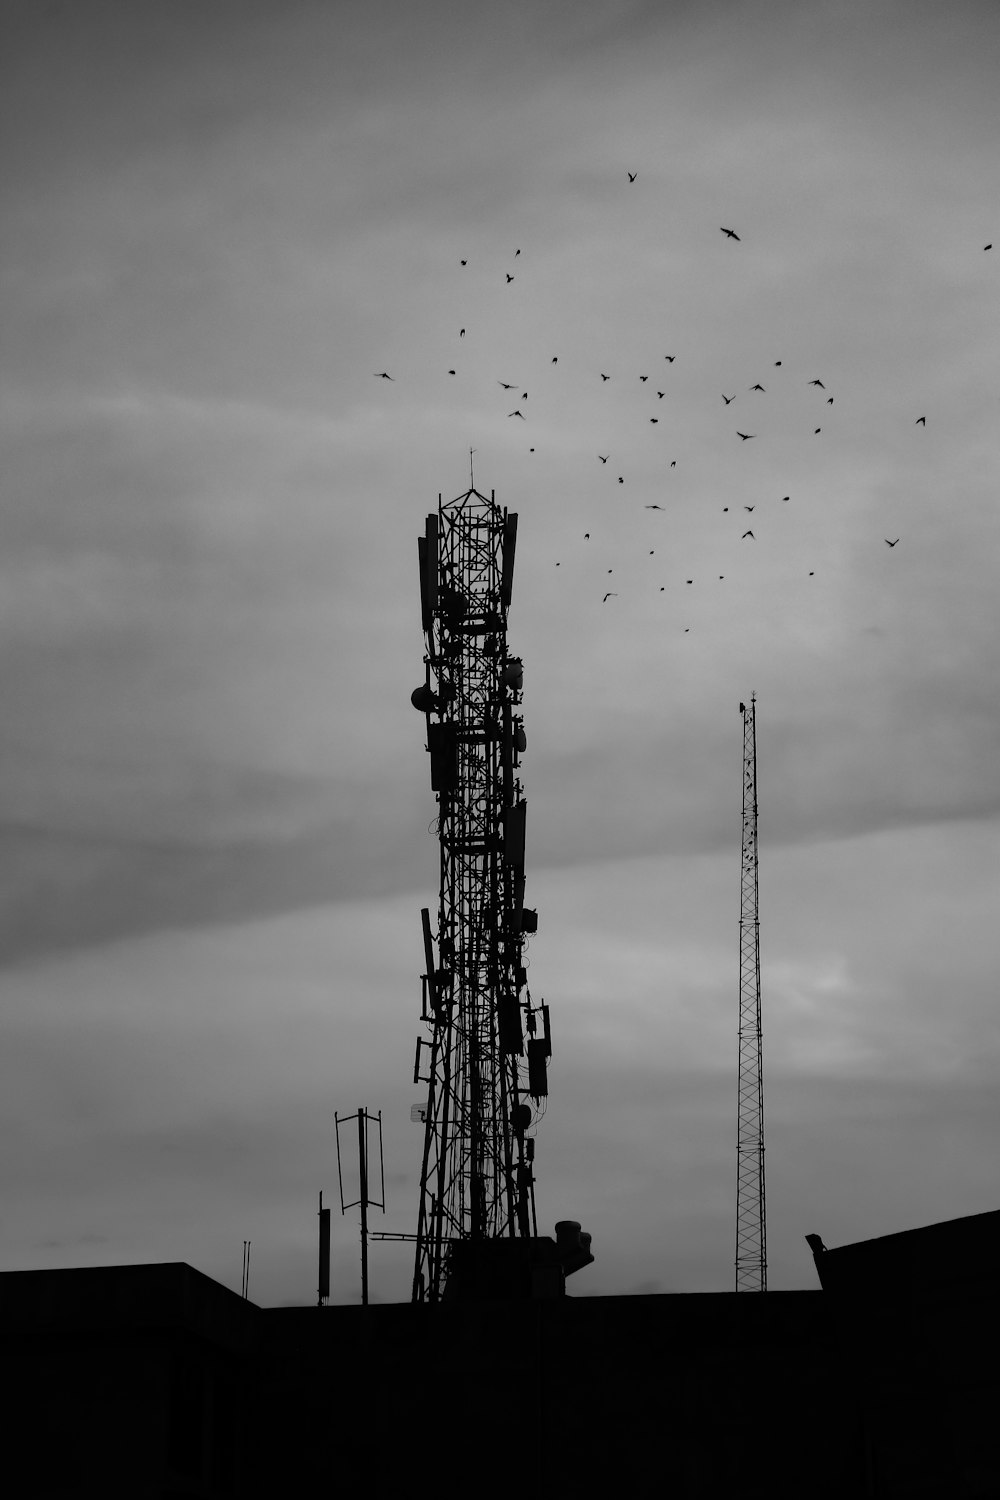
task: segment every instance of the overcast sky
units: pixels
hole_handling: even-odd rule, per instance
[[[423,676],[415,542],[428,511],[475,483],[520,517],[509,643],[524,659],[528,900],[541,915],[529,949],[531,994],[551,1004],[554,1053],[537,1154],[539,1224],[581,1219],[598,1259],[570,1284],[575,1294],[729,1289],[733,1285],[742,725],[737,705],[756,690],[770,1286],[816,1286],[806,1232],[834,1245],[996,1207],[1000,758],[998,701],[1000,185],[1000,13],[992,0],[497,1],[257,0],[2,0],[2,493],[0,565],[0,1086],[4,1269],[182,1259],[238,1289],[244,1238],[253,1239],[251,1295],[266,1305],[315,1299],[316,1193],[336,1202],[333,1111],[384,1111],[388,1229],[415,1229],[421,1133],[409,1120],[422,953],[418,909],[436,904],[437,857],[424,729],[408,698]],[[355,1215],[335,1222],[334,1300],[359,1296]],[[372,1295],[408,1297],[411,1250],[372,1247]]]

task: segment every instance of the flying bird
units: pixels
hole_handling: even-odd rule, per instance
[[[590,534],[589,532],[584,534],[584,539],[590,539]]]
[[[818,379],[814,379],[807,383],[825,390],[825,387],[822,381]]]
[[[610,375],[600,372],[600,378],[606,382],[610,379]]]
[[[666,361],[670,362],[674,362],[676,357],[672,355],[665,355],[664,357]]]
[[[515,250],[515,257],[519,256],[521,252],[519,248]]]
[[[751,539],[755,539],[754,534],[749,528],[743,535],[741,539],[745,539],[748,537]]]
[[[670,467],[672,468],[676,467],[676,460],[672,461],[671,460]]]
[[[887,545],[891,548],[895,546],[898,542],[899,538],[893,540],[885,539]]]
[[[926,426],[926,416],[922,416],[916,420],[915,425],[919,425],[922,424]]]
[[[759,391],[764,392],[765,388],[759,383],[757,383],[747,389],[754,391]]]
[[[553,364],[557,363],[558,359],[558,357],[552,357],[551,362]]]
[[[640,381],[644,382],[648,380],[648,375],[640,375]]]
[[[651,424],[657,424],[659,419],[655,418],[650,418],[649,420]]]
[[[454,369],[449,369],[448,372],[449,375],[454,375],[456,374],[456,370]]]
[[[790,496],[786,495],[787,496],[781,498],[783,502],[787,502],[790,500]]]
[[[507,284],[509,284],[515,279],[513,275],[509,273],[505,273],[506,277]]]
[[[740,237],[734,230],[720,226],[721,232],[733,239],[739,241]]]
[[[465,328],[461,328],[459,336],[464,337],[466,332]]]
[[[628,176],[630,183],[634,183],[638,173],[628,172]]]
[[[661,391],[657,391],[657,395],[659,399],[663,399],[665,395],[665,393]]]
[[[830,397],[831,398],[827,398],[827,404],[834,404],[834,398]]]
[[[386,380],[394,380],[394,377],[391,377],[387,372],[383,371],[384,372],[376,372],[373,378],[382,378]]]
[[[516,388],[516,384],[508,383],[501,381],[497,381],[505,390],[514,389]]]
[[[984,251],[992,250],[993,247],[992,242],[984,246]]]
[[[816,435],[820,433],[821,432],[821,428],[817,427],[814,431],[814,435]]]
[[[463,258],[460,262],[461,266],[466,266],[467,264],[467,260]]]
[[[748,505],[744,505],[744,509],[749,512],[752,512],[755,507]]]
[[[724,394],[722,394],[722,399],[726,405],[730,404],[735,398],[735,392],[733,396],[728,397]]]
[[[737,431],[737,436],[742,440],[748,440],[756,436],[752,434],[745,434],[740,431]]]
[[[523,413],[518,409],[514,409],[516,410],[508,414],[508,417],[518,417],[524,420]]]
[[[611,597],[618,597],[617,592],[610,591],[605,594],[602,602],[607,602],[607,599]]]
[[[775,367],[780,367],[783,361],[779,360],[775,362]]]
[[[646,504],[644,508],[656,510],[662,510],[665,508],[660,505],[655,503],[653,504]]]
[[[602,463],[606,464],[610,455],[605,456],[598,454],[597,456]]]
[[[624,480],[622,476],[618,476],[618,483],[623,485],[624,481]]]

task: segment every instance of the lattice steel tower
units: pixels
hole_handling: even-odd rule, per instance
[[[437,796],[440,885],[436,932],[427,908],[422,914],[426,970],[422,980],[422,1017],[426,1032],[418,1039],[414,1078],[427,1083],[424,1141],[412,1300],[440,1301],[457,1260],[456,1242],[536,1236],[531,1128],[547,1091],[547,1059],[551,1052],[547,1005],[533,1006],[525,979],[523,935],[537,930],[537,913],[524,907],[525,802],[517,772],[525,740],[521,713],[522,661],[507,652],[507,613],[511,597],[517,518],[472,488],[427,517],[425,535],[418,539],[426,676],[412,701],[426,716],[432,787]]]
[[[752,693],[749,706],[739,703],[744,725],[740,953],[740,987],[736,1247],[736,1291],[767,1291],[767,1277],[760,965],[758,902],[758,854],[756,769],[755,700]]]

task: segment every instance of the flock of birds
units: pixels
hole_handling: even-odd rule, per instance
[[[497,384],[506,394],[514,392],[514,408],[506,414],[509,420],[528,421],[523,408],[530,395],[518,382],[498,379]],[[835,397],[828,393],[824,380],[818,376],[812,376],[804,384],[823,393],[825,406],[834,406]],[[742,444],[755,440],[759,433],[735,428],[734,435]],[[731,242],[742,243],[740,234],[733,227],[719,226],[720,232]],[[748,387],[748,395],[766,397],[767,389],[762,382],[757,381]],[[615,377],[610,372],[597,369],[596,373],[602,386],[607,385]],[[724,391],[719,394],[726,409],[737,399],[737,393],[728,394]],[[757,537],[749,525],[741,534],[740,541],[754,542]],[[386,370],[374,372],[374,378],[392,382],[395,378]],[[603,593],[602,604],[620,596],[617,591],[608,589]],[[596,453],[596,460],[603,466],[607,466],[612,454]],[[644,509],[651,511],[663,511],[667,507],[655,502],[645,504]],[[653,387],[658,401],[663,401],[668,395],[667,390],[658,389],[655,381]],[[901,539],[884,537],[885,546],[893,550]],[[505,271],[505,285],[510,286],[515,280],[515,271]],[[919,415],[913,425],[927,428],[926,415]],[[671,367],[675,362],[676,354],[666,353],[662,358]],[[639,384],[649,385],[650,373],[639,373]],[[638,172],[627,171],[629,184],[636,183]],[[648,419],[651,425],[658,425],[660,417],[652,414]],[[625,485],[625,474],[617,474],[617,485]],[[751,515],[756,505],[746,504],[742,509]],[[823,429],[821,423],[813,429],[813,436],[819,436]],[[466,327],[458,330],[459,339],[466,338]],[[773,369],[782,369],[783,360],[774,361]],[[457,368],[448,368],[448,376],[457,376]],[[552,355],[551,366],[559,364],[559,356]],[[693,585],[695,580],[691,577],[684,579],[687,586]],[[783,495],[781,503],[789,503],[791,495]],[[991,242],[982,247],[986,252],[993,249]],[[518,247],[514,252],[515,262],[522,252]],[[460,260],[461,268],[469,265],[466,258]],[[676,459],[671,459],[669,468],[676,469]],[[582,539],[590,541],[590,532],[585,532]],[[815,577],[815,570],[809,570],[808,577]],[[561,567],[561,560],[555,560],[555,567]],[[725,575],[718,574],[718,580],[723,582]],[[613,574],[613,568],[607,568],[607,575]],[[666,585],[659,587],[661,593],[666,591]],[[723,511],[728,513],[730,506],[723,506]],[[534,453],[536,448],[530,447],[529,452]],[[649,555],[656,555],[653,547]]]

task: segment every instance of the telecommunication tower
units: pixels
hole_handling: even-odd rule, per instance
[[[767,1291],[767,1278],[760,963],[758,904],[758,852],[756,770],[755,696],[751,694],[749,707],[740,702],[744,728],[743,771],[741,915],[740,924],[740,985],[736,1248],[736,1291]]]
[[[437,797],[440,889],[436,924],[426,908],[421,912],[426,971],[422,978],[422,1033],[417,1042],[414,1081],[427,1083],[427,1106],[416,1111],[425,1124],[412,1300],[439,1302],[458,1267],[472,1264],[467,1243],[536,1236],[532,1129],[547,1093],[547,1060],[551,1052],[548,1006],[531,1002],[523,953],[524,935],[537,929],[537,912],[524,906],[525,802],[517,772],[526,743],[521,712],[522,661],[507,650],[507,613],[511,597],[517,518],[472,487],[427,517],[425,534],[418,539],[422,622],[425,639],[425,681],[411,697],[426,719],[432,789]]]

